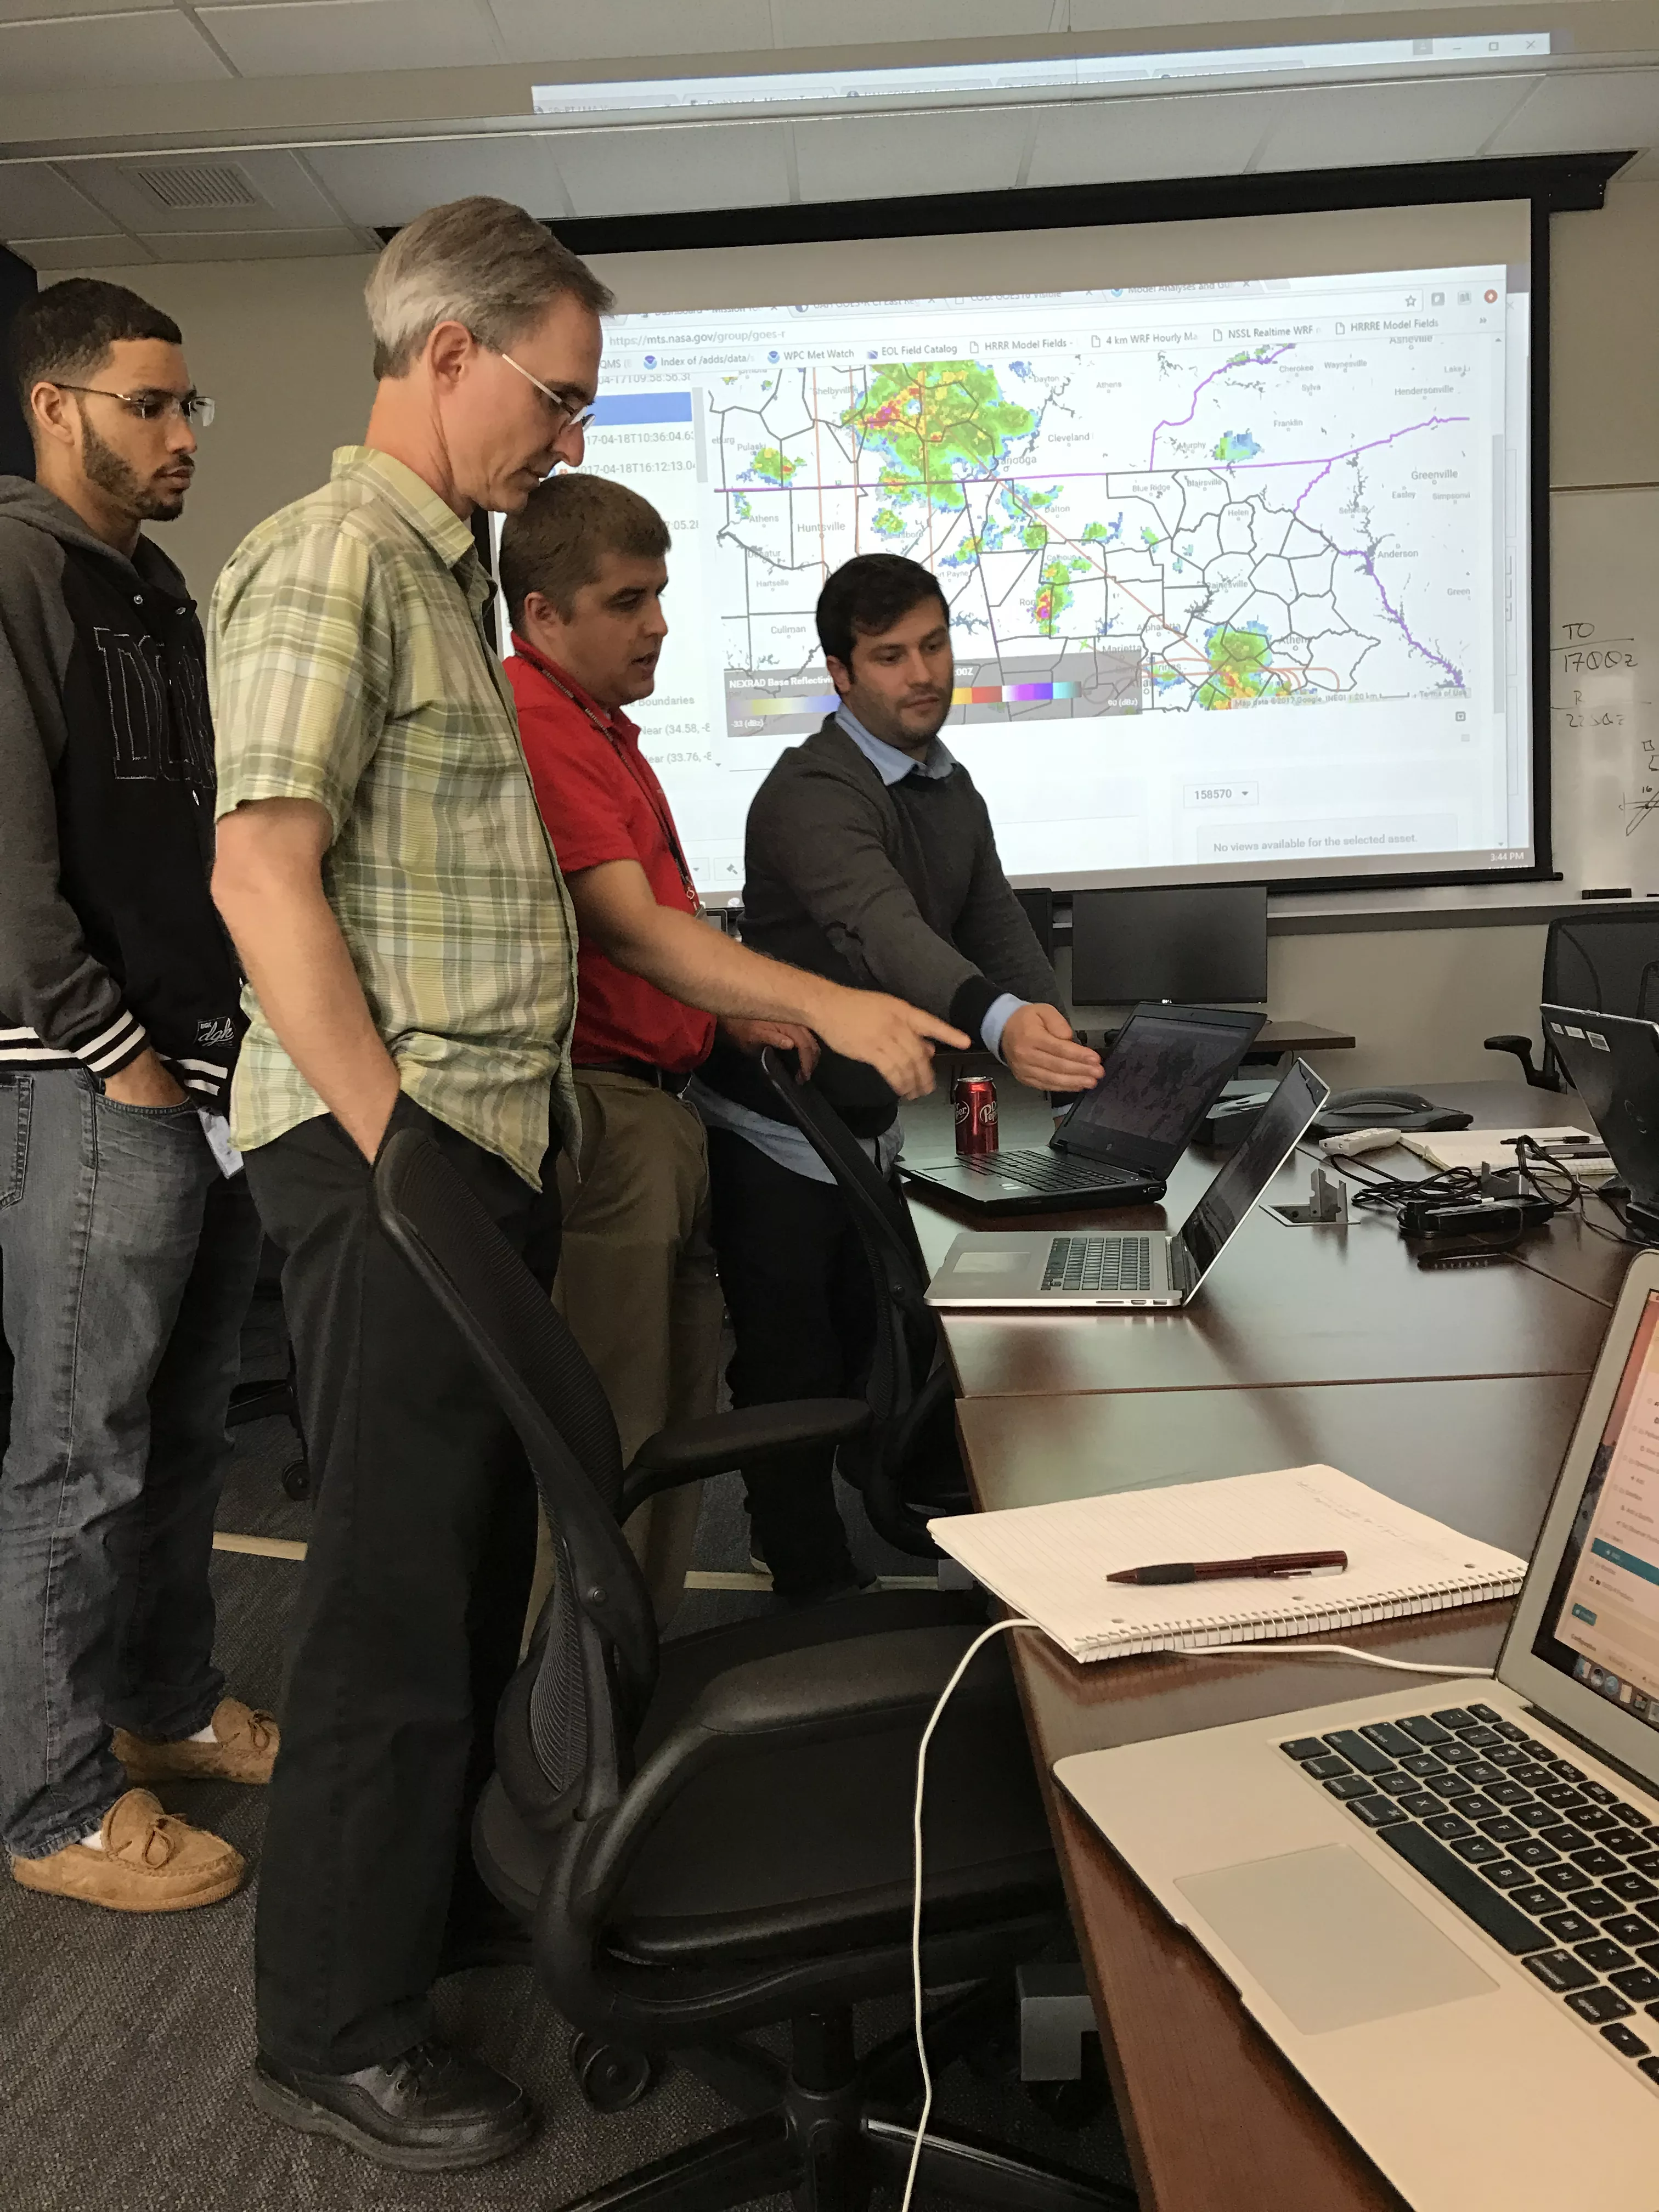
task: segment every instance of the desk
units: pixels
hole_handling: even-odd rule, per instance
[[[1259,1218],[1246,1225],[1186,1315],[947,1317],[945,1331],[963,1390],[957,1417],[976,1501],[985,1508],[1323,1460],[1486,1540],[1526,1553],[1534,1542],[1607,1318],[1603,1304],[1629,1255],[1558,1223],[1530,1262],[1462,1275],[1419,1274],[1389,1222],[1362,1218],[1346,1230],[1291,1230]],[[1081,1816],[1051,1790],[1050,1814],[1144,2212],[1401,2212],[1401,2201],[1255,2027],[1208,1959],[1151,1903]],[[1081,1668],[1034,1635],[1018,1634],[1013,1661],[1041,1773],[1066,1753],[1285,1711],[1394,1686],[1338,1660],[1141,1658]],[[1496,1656],[1508,1608],[1492,1605],[1392,1624],[1347,1638],[1451,1665],[1489,1666]],[[1455,1098],[1487,1126],[1568,1121],[1574,1103],[1513,1085],[1479,1085]],[[912,1199],[919,1233],[936,1254],[962,1224]],[[1177,1219],[1213,1164],[1188,1161],[1170,1190]],[[1286,1195],[1309,1172],[1301,1163],[1281,1181]]]
[[[1480,1273],[1419,1271],[1391,1217],[1360,1212],[1345,1226],[1290,1229],[1258,1211],[1239,1230],[1191,1307],[1179,1312],[952,1315],[945,1335],[963,1397],[1129,1390],[1222,1389],[1294,1384],[1589,1372],[1632,1250],[1563,1218],[1525,1241],[1520,1262]],[[1478,1127],[1564,1127],[1583,1116],[1577,1100],[1513,1082],[1433,1086],[1436,1100],[1474,1113]],[[995,1227],[1066,1228],[1085,1224],[1137,1229],[1172,1227],[1183,1219],[1224,1156],[1193,1152],[1178,1164],[1164,1206],[999,1218]],[[957,1234],[988,1224],[938,1195],[909,1191],[910,1214],[929,1266],[937,1266]],[[1053,1123],[1041,1099],[1005,1082],[1004,1119],[1012,1144],[1044,1142]],[[945,1152],[949,1124],[932,1110],[907,1107],[907,1155],[920,1160]],[[1269,1190],[1272,1202],[1305,1197],[1315,1153],[1301,1152]],[[1427,1172],[1413,1155],[1392,1152],[1369,1156],[1392,1172]],[[1592,1201],[1594,1214],[1616,1227],[1610,1212]]]

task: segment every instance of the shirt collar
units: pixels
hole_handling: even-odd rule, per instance
[[[943,780],[952,772],[957,763],[936,735],[924,760],[919,763],[911,755],[872,736],[842,702],[838,706],[835,718],[842,731],[874,766],[884,786],[891,787],[915,772],[927,780]]]
[[[453,570],[462,568],[469,559],[477,563],[477,551],[471,526],[461,519],[415,471],[384,451],[362,446],[344,446],[333,451],[331,477],[359,476],[371,479],[377,492],[386,499],[434,550],[446,567]]]
[[[607,708],[590,694],[568,672],[544,654],[514,631],[511,638],[514,652],[532,667],[562,688],[575,702],[623,741],[637,743],[640,728],[619,708]]]

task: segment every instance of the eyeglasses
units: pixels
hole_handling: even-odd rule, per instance
[[[503,350],[500,357],[535,387],[549,402],[557,416],[562,418],[562,428],[585,431],[593,421],[595,410],[592,404],[573,406],[569,401],[549,387]]]
[[[150,422],[175,413],[193,429],[204,429],[211,425],[216,415],[216,401],[192,391],[184,395],[159,392],[126,393],[66,383],[58,383],[59,389],[112,398],[141,421]]]

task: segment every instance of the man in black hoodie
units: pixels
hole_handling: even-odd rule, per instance
[[[176,325],[125,288],[79,279],[55,285],[19,312],[11,332],[13,366],[36,453],[36,481],[0,477],[0,1263],[15,1388],[0,1479],[0,1838],[20,1885],[121,1910],[178,1910],[230,1894],[244,1869],[230,1845],[166,1814],[143,1783],[190,1777],[258,1781],[268,1777],[276,1741],[271,1720],[228,1697],[212,1660],[214,1612],[208,1577],[215,1507],[227,1452],[225,1413],[258,1249],[258,1224],[222,1117],[241,1023],[235,961],[208,893],[215,783],[202,632],[181,574],[140,530],[181,512],[210,405],[191,386]]]

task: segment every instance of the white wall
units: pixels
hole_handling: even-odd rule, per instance
[[[164,538],[203,599],[234,544],[263,516],[322,481],[332,447],[360,435],[372,393],[361,292],[369,259],[349,257],[308,260],[189,264],[96,271],[140,289],[180,321],[193,375],[221,403],[186,515]],[[1534,1031],[1544,933],[1541,927],[1498,927],[1273,937],[1269,955],[1272,1011],[1355,1031],[1361,1048],[1329,1058],[1322,1071],[1337,1085],[1448,1081],[1504,1072],[1509,1065],[1480,1050],[1481,1036],[1502,1030]],[[1659,483],[1659,184],[1613,184],[1605,210],[1554,219],[1552,317],[1553,485]]]

